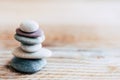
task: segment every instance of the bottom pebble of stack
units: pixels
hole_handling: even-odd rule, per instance
[[[14,57],[11,62],[10,64],[12,68],[13,68],[17,71],[24,73],[31,73],[29,74],[37,72],[42,69],[43,69],[43,66],[44,68],[47,63],[48,62],[44,59],[26,59]]]

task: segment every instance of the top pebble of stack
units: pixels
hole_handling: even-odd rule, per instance
[[[20,26],[20,30],[24,31],[25,32],[34,32],[38,30],[39,28],[38,22],[37,24],[35,21],[25,21],[21,23]]]

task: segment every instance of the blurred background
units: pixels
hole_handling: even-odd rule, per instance
[[[15,35],[15,29],[20,26],[19,25],[22,21],[27,20],[34,20],[38,22],[41,28],[45,31],[46,39],[43,44],[44,46],[48,46],[52,47],[57,46],[63,47],[64,46],[70,47],[69,46],[73,47],[88,48],[120,48],[120,1],[118,0],[0,0],[0,50],[6,48],[16,46],[20,44],[13,38],[14,33]]]

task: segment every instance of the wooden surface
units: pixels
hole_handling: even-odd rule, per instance
[[[9,62],[13,56],[12,57],[11,50],[7,51],[4,50],[0,52],[0,80],[120,80],[120,58],[119,53],[115,52],[107,54],[108,53],[100,50],[83,50],[76,48],[48,48],[51,49],[53,52],[53,57],[47,59],[48,63],[48,64],[43,70],[38,72],[39,73],[31,74],[23,74],[16,72],[10,68],[9,63]],[[72,56],[69,56],[70,55]]]

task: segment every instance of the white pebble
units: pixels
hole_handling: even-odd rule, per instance
[[[41,44],[31,45],[27,45],[21,44],[22,51],[23,50],[27,52],[35,52],[39,50],[41,47],[42,49],[42,45]]]
[[[39,24],[34,21],[25,21],[20,24],[20,29],[25,32],[34,32],[38,30],[39,28]]]
[[[39,49],[39,51],[31,53],[29,53],[24,51],[19,47],[15,49],[12,54],[17,57],[21,58],[30,59],[39,59],[49,57],[51,57],[52,53],[50,50],[43,48]]]

